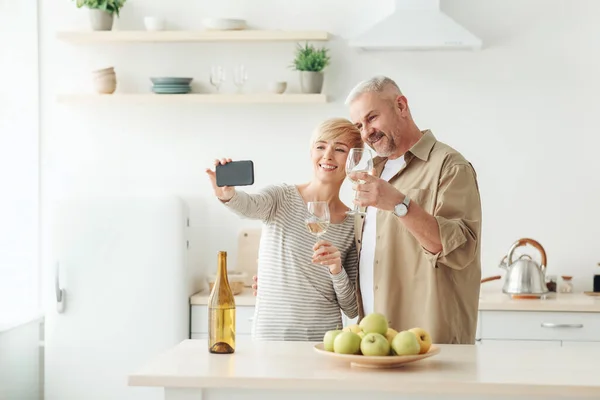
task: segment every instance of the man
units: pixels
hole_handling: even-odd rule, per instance
[[[352,122],[360,129],[362,138],[366,144],[376,151],[373,174],[359,173],[355,176],[365,182],[354,186],[358,196],[356,204],[366,208],[366,215],[356,219],[356,240],[360,258],[359,275],[356,283],[359,306],[359,319],[370,312],[380,312],[387,316],[392,326],[399,330],[420,327],[430,332],[434,343],[472,344],[475,340],[481,273],[480,256],[481,206],[476,174],[471,164],[457,151],[436,139],[430,130],[421,131],[413,121],[407,100],[394,81],[386,77],[375,77],[357,85],[347,97]]]

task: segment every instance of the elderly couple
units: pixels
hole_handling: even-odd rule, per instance
[[[472,344],[475,340],[481,270],[480,263],[481,207],[476,174],[471,164],[457,151],[436,139],[430,130],[421,131],[414,122],[406,98],[392,79],[378,76],[358,84],[347,97],[351,121],[341,118],[329,119],[317,126],[311,141],[310,154],[314,175],[309,182],[295,185],[281,184],[269,186],[253,195],[230,187],[216,187],[214,170],[206,169],[218,199],[239,216],[264,221],[260,242],[256,302],[253,335],[257,340],[285,340],[320,341],[327,330],[342,328],[341,311],[350,318],[376,312],[383,313],[398,331],[419,326],[430,332],[434,343]],[[364,142],[377,153],[372,174],[360,173],[358,177],[366,183],[353,185],[358,194],[354,204],[366,208],[366,215],[347,215],[348,207],[339,199],[339,190],[345,178],[345,162],[351,148],[362,147]],[[317,243],[305,227],[306,204],[310,201],[328,201],[331,217],[330,227]],[[215,165],[227,163],[230,159],[215,160]]]

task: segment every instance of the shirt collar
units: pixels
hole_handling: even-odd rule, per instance
[[[415,143],[409,151],[411,153],[415,156],[423,161],[427,161],[429,157],[431,151],[437,140],[431,131],[432,130],[426,130],[421,132],[424,133],[417,143]]]
[[[411,147],[408,152],[415,156],[423,161],[427,161],[432,150],[437,140],[431,131],[432,130],[427,129],[427,130],[422,131],[422,135],[418,142]],[[376,156],[374,159],[374,167],[378,166],[386,161],[387,161],[387,157]]]

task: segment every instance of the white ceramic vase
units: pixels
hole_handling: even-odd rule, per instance
[[[323,88],[324,76],[323,72],[307,71],[300,71],[300,77],[301,89],[302,93],[321,93]]]
[[[89,12],[91,26],[94,31],[108,31],[112,30],[114,19],[113,15],[105,11],[97,9],[90,9]]]

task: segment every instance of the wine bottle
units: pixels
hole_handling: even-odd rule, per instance
[[[217,275],[208,301],[209,335],[209,353],[226,354],[234,353],[235,349],[235,332],[236,312],[234,296],[229,284],[227,272],[227,253],[221,250],[218,254],[218,266]]]

